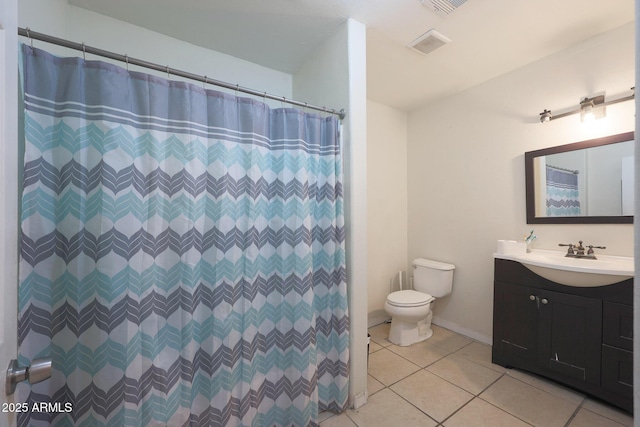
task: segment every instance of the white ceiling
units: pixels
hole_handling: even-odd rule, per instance
[[[449,15],[441,16],[421,4],[418,0],[96,0],[68,0],[70,4],[84,8],[195,44],[291,74],[349,17],[367,25],[367,87],[369,99],[401,110],[410,111],[500,75],[634,20],[634,0],[469,0]],[[453,41],[426,56],[410,49],[405,46],[433,27]]]

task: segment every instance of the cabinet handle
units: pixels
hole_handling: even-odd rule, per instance
[[[529,298],[531,301],[535,301],[536,299],[537,298],[533,295],[530,295]]]
[[[548,300],[546,298],[542,298],[541,300],[542,304],[548,304]]]

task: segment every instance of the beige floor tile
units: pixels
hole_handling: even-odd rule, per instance
[[[569,427],[620,427],[623,425],[588,410],[581,408],[573,420],[569,423]]]
[[[438,424],[422,412],[440,421],[446,419],[443,426],[519,426],[526,422],[543,427],[564,426],[570,418],[570,427],[599,426],[633,426],[633,416],[595,400],[587,399],[581,394],[548,380],[523,371],[509,370],[491,363],[491,347],[434,325],[434,336],[428,340],[408,347],[397,347],[387,340],[390,324],[383,324],[369,329],[371,335],[368,384],[369,403],[358,411],[350,411],[347,415],[322,414],[320,419],[323,427],[384,426],[433,426]],[[504,372],[508,373],[475,398],[469,392],[477,394],[489,380],[500,377]],[[580,411],[571,419],[580,404]]]
[[[419,370],[421,368],[385,348],[373,353],[369,357],[369,362],[368,371],[371,376],[386,386],[388,386],[398,381]]]
[[[578,404],[557,397],[540,389],[506,375],[504,375],[480,395],[481,398],[524,421],[539,427],[563,427],[573,414]]]
[[[329,411],[325,411],[319,413],[318,421],[321,422],[335,415],[335,413]]]
[[[389,389],[385,389],[370,397],[368,403],[357,410],[348,410],[347,413],[350,419],[354,421],[357,426],[362,427],[390,427],[388,426],[435,427],[437,423]]]
[[[491,346],[480,342],[475,341],[455,352],[455,354],[466,358],[491,369],[502,373],[506,372],[507,368],[491,363],[491,354],[492,348]]]
[[[371,337],[371,341],[376,343],[381,346],[386,347],[392,344],[388,339],[390,324],[388,323],[384,323],[370,328],[367,330]]]
[[[586,399],[581,407],[597,414],[601,415],[627,427],[633,427],[634,423],[633,416],[617,408],[612,407],[595,400],[590,399]]]
[[[341,413],[343,414],[338,414],[324,420],[320,422],[320,425],[324,427],[356,427],[357,425],[348,417],[346,413]]]
[[[459,356],[454,353],[425,368],[429,371],[463,389],[475,395],[480,393],[504,374],[500,373],[483,366],[463,357]]]
[[[408,346],[400,347],[401,346],[392,345],[386,348],[389,350],[416,364],[421,367],[425,367],[441,359],[449,354],[447,351],[429,344],[426,340],[425,341]]]
[[[383,348],[386,348],[373,341],[372,339],[371,342],[369,344],[369,352],[370,354],[375,352]]]
[[[475,398],[442,424],[446,427],[528,427],[530,425],[516,418],[512,415],[495,407],[482,399]]]
[[[391,389],[422,411],[437,421],[441,422],[463,405],[473,398],[473,395],[425,370],[421,370],[416,373],[393,385]]]
[[[367,386],[368,395],[370,396],[381,390],[385,388],[385,385],[381,383],[374,378],[370,375],[368,375]]]
[[[471,343],[473,340],[464,336],[443,328],[436,325],[432,325],[433,335],[426,342],[449,352],[454,352]]]
[[[533,374],[518,370],[512,369],[506,373],[510,376],[553,395],[577,404],[581,404],[584,400],[585,396],[575,391],[565,387],[559,384]]]

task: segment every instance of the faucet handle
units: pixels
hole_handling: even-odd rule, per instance
[[[588,248],[587,255],[593,255],[594,253],[593,249],[595,248],[600,249],[606,249],[606,247],[604,246],[600,246],[588,245],[587,248]]]
[[[571,254],[572,255],[575,253],[574,248],[575,245],[573,244],[563,244],[561,243],[557,245],[563,247],[568,247],[568,249],[567,254]]]

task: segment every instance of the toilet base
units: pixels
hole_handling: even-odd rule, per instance
[[[388,339],[394,344],[400,346],[408,346],[426,340],[432,336],[433,334],[431,327],[433,313],[430,311],[425,319],[418,322],[410,322],[401,320],[393,316]]]

